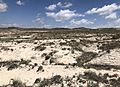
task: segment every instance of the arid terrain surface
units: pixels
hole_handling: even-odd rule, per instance
[[[3,87],[120,87],[120,30],[118,29],[40,29],[42,30],[36,29],[0,29],[0,86]]]

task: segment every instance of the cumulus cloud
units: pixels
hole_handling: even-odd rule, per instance
[[[93,24],[95,23],[86,19],[76,20],[74,19],[69,22],[73,25],[86,25]]]
[[[72,11],[68,9],[64,10],[61,10],[58,12],[57,13],[53,12],[46,12],[46,14],[48,17],[52,17],[53,18],[57,21],[59,22],[71,19],[71,18],[80,16],[84,16],[84,15],[76,13],[76,11]]]
[[[112,13],[109,15],[104,18],[106,19],[117,19],[117,13],[115,12],[113,13]]]
[[[16,4],[21,6],[24,5],[24,4],[25,3],[20,0],[18,0],[16,3]]]
[[[58,1],[57,5],[62,8],[68,8],[72,6],[72,3],[68,2],[63,2],[65,3],[59,2]]]
[[[7,4],[1,1],[0,4],[0,12],[6,12],[8,8]]]
[[[46,9],[52,11],[56,9],[57,7],[64,8],[68,8],[72,6],[72,3],[68,2],[63,2],[65,3],[59,2],[57,4],[53,4],[48,6],[49,7],[45,7]]]
[[[118,5],[115,3],[114,3],[110,5],[106,5],[100,8],[92,8],[92,9],[87,11],[86,14],[93,14],[98,13],[99,15],[103,15],[110,14],[119,9],[120,9],[120,5]]]
[[[57,6],[54,4],[52,5],[48,5],[50,6],[46,7],[46,9],[51,11],[55,10]]]

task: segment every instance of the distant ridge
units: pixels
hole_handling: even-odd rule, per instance
[[[94,28],[96,29],[83,27],[73,28],[56,28],[58,27],[54,28],[29,28],[15,27],[3,27],[5,28],[0,27],[0,29],[23,29],[27,30],[25,29],[34,30],[96,30],[94,29],[101,30],[120,30],[120,28]]]

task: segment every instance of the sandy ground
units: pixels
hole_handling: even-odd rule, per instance
[[[67,77],[67,76],[71,77],[77,73],[78,74],[82,74],[86,71],[92,71],[98,74],[101,73],[103,74],[108,73],[112,75],[113,74],[118,74],[120,77],[120,70],[115,70],[117,71],[111,70],[97,70],[92,68],[86,69],[82,67],[74,66],[76,67],[69,66],[71,64],[77,63],[76,59],[82,55],[83,53],[82,51],[74,50],[73,54],[72,51],[72,47],[67,45],[60,46],[62,45],[58,44],[61,42],[66,43],[66,41],[71,41],[71,39],[64,39],[66,40],[60,39],[53,39],[49,40],[42,40],[37,41],[33,41],[38,43],[37,44],[29,43],[21,42],[23,43],[9,42],[1,42],[0,45],[0,62],[7,61],[17,61],[15,60],[21,61],[21,59],[28,60],[32,61],[27,66],[23,65],[22,65],[16,69],[11,70],[9,71],[7,70],[7,66],[1,66],[0,71],[0,83],[1,87],[3,85],[9,84],[10,80],[12,79],[16,79],[20,80],[24,83],[29,86],[33,85],[34,81],[38,78],[44,79],[45,78],[50,78],[56,75],[60,75],[63,77]],[[109,53],[107,53],[99,57],[95,58],[88,62],[90,64],[104,64],[115,65],[119,65],[120,61],[120,49],[114,49]],[[94,43],[92,44],[88,44],[88,46],[85,46],[81,45],[81,49],[85,52],[91,52],[98,53],[98,55],[100,51],[102,51],[97,48],[98,43]],[[49,43],[52,42],[55,44],[51,45],[44,45],[45,49],[41,51],[37,50],[35,50],[35,47],[45,43]],[[50,64],[50,59],[46,60],[45,61],[45,56],[41,56],[44,54],[48,55],[52,52],[56,52],[50,55],[53,55],[50,57],[54,59],[55,64],[54,62],[53,64]],[[96,37],[89,37],[91,38],[86,38],[86,40],[95,41],[96,41]],[[37,71],[39,66],[44,66],[43,67],[44,71],[42,72],[43,71],[35,72]],[[32,65],[36,64],[37,62],[38,66],[35,66],[34,69],[31,69],[30,64]],[[73,39],[76,40],[78,43],[79,41],[84,38],[78,38],[80,39]],[[25,36],[22,38],[32,38],[29,36]],[[9,48],[9,50],[2,49],[2,47]],[[60,65],[55,65],[56,62],[56,64],[62,64]],[[91,34],[87,36],[92,36]],[[66,66],[68,66],[69,67],[67,69]],[[43,63],[44,61],[44,65]],[[13,50],[10,50],[11,49]]]

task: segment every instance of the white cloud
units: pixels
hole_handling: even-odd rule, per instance
[[[54,4],[52,5],[48,5],[50,6],[46,7],[46,9],[51,11],[55,10],[57,6]]]
[[[6,12],[8,8],[7,4],[3,2],[0,2],[0,12]]]
[[[96,25],[96,28],[111,28],[111,27],[115,28],[120,27],[120,18],[119,18],[115,20],[111,20],[103,24]]]
[[[72,3],[68,2],[63,2],[65,3],[59,2],[58,1],[57,5],[62,8],[68,8],[72,6]]]
[[[46,12],[46,14],[48,17],[52,17],[53,18],[57,21],[59,22],[71,19],[71,18],[80,16],[84,16],[84,15],[76,13],[76,11],[71,11],[68,9],[64,10],[61,10],[58,12],[57,13],[53,12]]]
[[[41,17],[41,13],[38,13],[34,20],[31,22],[33,22],[38,25],[43,26],[45,23],[45,21],[43,17]]]
[[[86,19],[76,20],[74,19],[69,22],[73,25],[86,25],[93,24],[95,23]]]
[[[37,18],[32,22],[36,22],[42,25],[44,24],[44,19],[39,17]]]
[[[119,27],[120,29],[120,17],[119,19],[115,21],[115,27]]]
[[[113,13],[112,13],[109,15],[104,18],[106,19],[117,19],[117,13],[115,12]]]
[[[118,28],[119,27],[120,29],[120,18],[117,19],[113,21],[111,21],[109,22],[109,26]]]
[[[57,7],[64,8],[68,8],[72,6],[72,3],[68,2],[63,2],[65,3],[59,2],[57,4],[53,4],[48,6],[49,7],[45,7],[46,9],[52,11],[56,9]]]
[[[120,24],[120,18],[116,20],[115,19],[115,23]]]
[[[18,0],[16,3],[16,4],[21,6],[24,5],[24,4],[25,3],[20,0]]]
[[[120,5],[118,5],[115,3],[114,3],[110,5],[106,5],[100,8],[92,8],[92,9],[87,11],[86,14],[93,14],[98,13],[99,15],[103,15],[110,14],[115,11],[119,9],[120,9]]]
[[[8,23],[4,24],[0,24],[0,27],[19,27],[20,25],[19,23],[19,25],[15,23]]]

